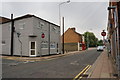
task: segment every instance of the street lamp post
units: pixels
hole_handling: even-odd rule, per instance
[[[68,1],[60,3],[59,6],[59,24],[61,28],[61,5],[67,3],[69,3],[71,1],[69,0]]]
[[[70,0],[67,1],[66,2],[63,2],[59,4],[59,25],[60,25],[60,28],[61,28],[61,6],[62,4],[69,3],[70,2]],[[64,39],[64,25],[63,25],[63,39]],[[64,54],[64,47],[63,47],[63,54]],[[63,40],[63,46],[64,46],[64,40]],[[62,33],[60,32],[60,33]],[[64,19],[64,18],[63,18]],[[63,21],[64,21],[64,20]],[[64,22],[63,22],[64,23]],[[62,30],[62,29],[61,29]]]

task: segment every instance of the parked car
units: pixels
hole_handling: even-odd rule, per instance
[[[104,48],[106,48],[105,44],[103,47]]]
[[[102,46],[98,46],[97,49],[97,51],[103,51],[104,47]]]

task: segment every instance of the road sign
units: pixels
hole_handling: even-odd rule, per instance
[[[41,36],[43,39],[45,36],[45,34],[43,32]]]
[[[106,32],[102,31],[104,32],[101,32],[102,37],[103,36],[106,36]]]

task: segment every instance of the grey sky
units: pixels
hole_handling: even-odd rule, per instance
[[[104,29],[106,30],[107,26],[107,17],[108,17],[107,13],[108,2],[72,2],[68,4],[65,4],[61,5],[61,16],[64,16],[65,18],[65,30],[66,30],[70,27],[76,27],[77,32],[81,33],[82,34],[86,31],[93,31],[97,38],[102,39],[100,32]],[[57,24],[59,24],[59,10],[58,4],[61,2],[3,2],[2,5],[2,14],[0,13],[2,16],[10,18],[10,14],[13,13],[15,18],[16,17],[21,16],[27,14],[33,14],[39,17],[54,23]]]

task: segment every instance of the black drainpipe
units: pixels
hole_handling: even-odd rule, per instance
[[[13,56],[13,47],[14,43],[13,45],[14,35],[14,25],[13,14],[11,14],[11,56]]]
[[[49,27],[48,32],[48,53],[50,56],[50,24],[49,22],[49,26],[48,29]]]
[[[64,17],[62,17],[62,21],[63,31],[63,46],[62,44],[63,48],[63,55],[64,53]]]

